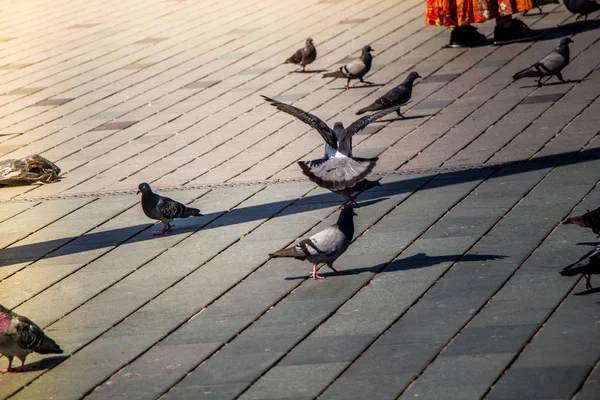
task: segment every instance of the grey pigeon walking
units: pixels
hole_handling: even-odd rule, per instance
[[[202,216],[199,209],[187,207],[185,205],[170,198],[153,193],[149,183],[141,183],[138,187],[138,194],[142,192],[141,203],[144,214],[148,217],[163,222],[163,229],[159,232],[153,235],[160,236],[166,232],[170,232],[172,229],[170,222],[177,218],[186,218],[194,216]]]
[[[392,108],[359,118],[345,129],[341,122],[336,122],[332,130],[327,124],[317,117],[296,107],[262,96],[267,101],[279,110],[294,116],[318,131],[326,143],[324,157],[316,160],[298,162],[304,174],[312,181],[324,188],[334,191],[339,191],[350,188],[365,178],[373,169],[378,158],[360,158],[352,156],[352,136],[363,129],[370,123],[383,116],[396,110]]]
[[[562,224],[573,224],[577,225],[581,227],[591,228],[594,233],[600,237],[600,208],[594,209],[596,210],[589,211],[582,215],[578,216],[570,217],[564,220]]]
[[[349,188],[332,192],[342,195],[346,201],[337,209],[342,211],[346,206],[351,205],[357,205],[356,200],[357,197],[364,192],[373,188],[381,186],[380,181],[373,181],[366,179],[364,179],[353,186]],[[353,196],[354,193],[358,193],[357,194]]]
[[[303,48],[299,49],[290,57],[283,63],[286,64],[291,63],[303,66],[302,72],[304,72],[311,69],[307,65],[312,63],[316,59],[317,53],[316,48],[313,43],[313,38],[307,38],[305,44]]]
[[[353,217],[356,215],[352,207],[346,207],[339,215],[337,223],[323,230],[291,247],[283,249],[269,255],[273,257],[289,257],[301,260],[307,260],[313,264],[313,268],[309,276],[314,279],[323,279],[324,277],[318,274],[316,268],[318,264],[324,263],[337,274],[341,273],[333,267],[334,261],[346,251],[352,240],[354,233],[354,228]]]
[[[361,109],[356,112],[356,115],[360,115],[368,111],[376,111],[406,104],[411,98],[412,94],[413,84],[416,79],[422,77],[416,72],[410,72],[409,74],[403,82],[380,97],[374,102],[368,106]],[[405,118],[400,112],[399,107],[396,112],[401,118]]]
[[[586,279],[586,289],[590,290],[593,288],[591,281],[591,274],[600,274],[600,245],[585,255],[581,259],[574,263],[564,268],[560,273],[564,276],[574,276],[579,274],[583,274]]]
[[[566,82],[560,72],[570,63],[570,56],[569,43],[574,42],[569,38],[564,38],[560,40],[560,45],[549,54],[531,66],[514,74],[512,78],[515,80],[526,77],[533,77],[538,78],[538,86],[542,87],[542,78],[549,77],[545,84],[552,76],[556,76],[561,82]]]
[[[574,14],[579,14],[576,20],[583,18],[587,21],[588,14],[592,13],[600,9],[600,4],[595,1],[591,0],[563,0],[564,3],[567,9]]]
[[[371,51],[375,51],[368,45],[362,48],[362,52],[360,58],[352,61],[341,67],[336,71],[324,74],[323,78],[347,78],[346,90],[350,88],[349,84],[352,79],[359,79],[363,83],[370,85],[374,83],[368,81],[364,81],[363,78],[370,70],[372,62],[372,58]]]
[[[0,372],[1,373],[26,370],[24,366],[26,357],[32,352],[36,352],[40,354],[61,354],[64,352],[55,341],[46,335],[40,327],[26,317],[18,315],[0,304],[0,355],[5,355],[8,359],[8,367]],[[16,370],[12,366],[12,362],[15,356],[21,361],[21,367]]]

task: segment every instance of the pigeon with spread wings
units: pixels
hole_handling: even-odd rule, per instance
[[[324,157],[314,160],[298,162],[304,174],[312,181],[324,188],[338,192],[352,187],[364,179],[374,168],[378,158],[361,158],[352,156],[352,136],[363,129],[372,122],[388,114],[396,111],[399,107],[394,107],[359,118],[346,128],[339,122],[335,123],[333,129],[320,119],[314,115],[295,107],[264,96],[262,97],[279,110],[294,116],[318,131],[325,142],[325,153]]]

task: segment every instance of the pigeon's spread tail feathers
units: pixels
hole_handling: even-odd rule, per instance
[[[331,190],[342,190],[353,186],[365,178],[374,168],[378,158],[372,158],[368,159],[349,157],[333,158],[308,161],[299,161],[298,163],[304,173],[309,179],[317,184],[321,187]]]
[[[186,207],[183,212],[182,214],[182,218],[186,218],[194,216],[201,216],[204,214],[201,214],[199,209]]]
[[[47,336],[44,336],[43,340],[39,346],[35,351],[40,354],[61,354],[64,352],[63,351],[60,347],[54,340]]]
[[[346,74],[344,74],[343,69],[343,67],[342,67],[336,71],[327,73],[326,72],[323,76],[323,78],[342,78],[346,77]]]
[[[583,217],[584,216],[576,216],[574,217],[570,217],[566,219],[561,223],[566,224],[574,224],[582,227],[586,227],[586,223]]]

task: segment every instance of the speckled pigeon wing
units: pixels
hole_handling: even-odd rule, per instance
[[[169,220],[180,217],[183,213],[185,209],[184,205],[178,202],[167,197],[163,197],[161,196],[156,206],[157,213],[162,217]]]

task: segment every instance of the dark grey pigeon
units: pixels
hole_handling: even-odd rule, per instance
[[[372,104],[357,111],[355,115],[360,115],[368,111],[376,111],[406,104],[411,98],[412,94],[413,84],[416,79],[422,77],[416,72],[411,72],[403,82],[379,98]],[[399,107],[396,112],[401,118],[404,118],[400,112]]]
[[[576,262],[564,268],[560,273],[564,276],[573,276],[581,274],[586,278],[586,289],[590,290],[593,288],[591,282],[591,274],[600,274],[600,246],[594,249],[580,259]]]
[[[261,96],[279,110],[294,116],[318,131],[325,142],[325,154],[323,158],[309,161],[299,161],[298,163],[305,175],[312,181],[324,188],[334,191],[341,191],[352,187],[365,178],[373,169],[378,158],[360,158],[352,156],[352,136],[363,129],[370,123],[383,116],[397,110],[393,108],[385,110],[360,118],[345,129],[341,122],[336,122],[333,129],[316,116],[295,107],[264,96]]]
[[[587,211],[585,214],[568,218],[563,221],[563,224],[574,224],[583,227],[591,228],[594,233],[600,237],[600,208],[596,209],[591,211]]]
[[[172,229],[170,222],[177,218],[186,218],[194,216],[202,216],[199,209],[187,207],[181,203],[167,197],[164,197],[154,193],[148,183],[141,183],[138,187],[138,194],[142,192],[141,203],[144,214],[148,217],[163,222],[164,226],[160,232],[153,234],[156,236],[161,236],[166,232],[170,232]]]
[[[27,318],[19,315],[0,305],[0,355],[5,355],[8,359],[8,368],[4,370],[0,370],[1,373],[25,370],[24,365],[26,357],[32,352],[36,352],[40,354],[63,354],[62,350],[56,342],[45,334],[41,328],[33,322]],[[17,357],[21,362],[21,367],[17,370],[12,368],[13,357]]]
[[[302,71],[304,72],[311,69],[308,67],[307,69],[307,65],[312,63],[316,59],[317,53],[316,48],[313,43],[313,39],[311,38],[306,39],[305,45],[303,48],[299,49],[290,57],[283,63],[286,64],[291,63],[299,65],[303,67]]]
[[[363,78],[370,70],[372,62],[372,56],[370,52],[374,51],[369,45],[362,47],[362,52],[360,58],[352,61],[341,67],[336,71],[324,74],[323,78],[347,78],[346,90],[350,88],[349,84],[352,79],[359,79],[361,83],[369,84],[373,84],[372,82],[364,81]]]
[[[539,13],[542,13],[542,6],[550,4],[559,4],[559,0],[533,0],[533,2],[534,6],[538,9]],[[527,10],[523,12],[523,16],[527,15],[529,10]]]
[[[307,260],[313,264],[313,268],[309,276],[314,279],[322,279],[325,278],[317,274],[316,268],[318,264],[325,263],[337,274],[341,273],[333,267],[333,262],[346,251],[352,240],[354,233],[354,228],[353,217],[356,215],[352,207],[346,207],[339,215],[337,223],[321,231],[291,247],[283,249],[269,255],[273,257],[289,257],[301,260]]]
[[[356,200],[357,197],[364,192],[373,188],[381,186],[379,181],[373,181],[366,179],[364,179],[353,186],[349,188],[338,191],[334,191],[332,192],[342,195],[346,201],[337,209],[342,211],[346,206],[351,205],[357,205]],[[353,196],[354,193],[358,193],[357,194]]]
[[[574,42],[569,38],[564,38],[560,40],[560,45],[549,54],[531,66],[514,74],[512,78],[515,80],[526,77],[533,77],[538,78],[538,86],[542,87],[542,78],[549,77],[548,81],[552,76],[556,76],[561,82],[566,82],[562,76],[561,71],[570,63],[570,56],[569,43]]]
[[[576,20],[583,18],[587,21],[588,14],[600,10],[600,5],[596,1],[590,0],[563,0],[566,7],[569,11],[575,14],[579,14]]]

